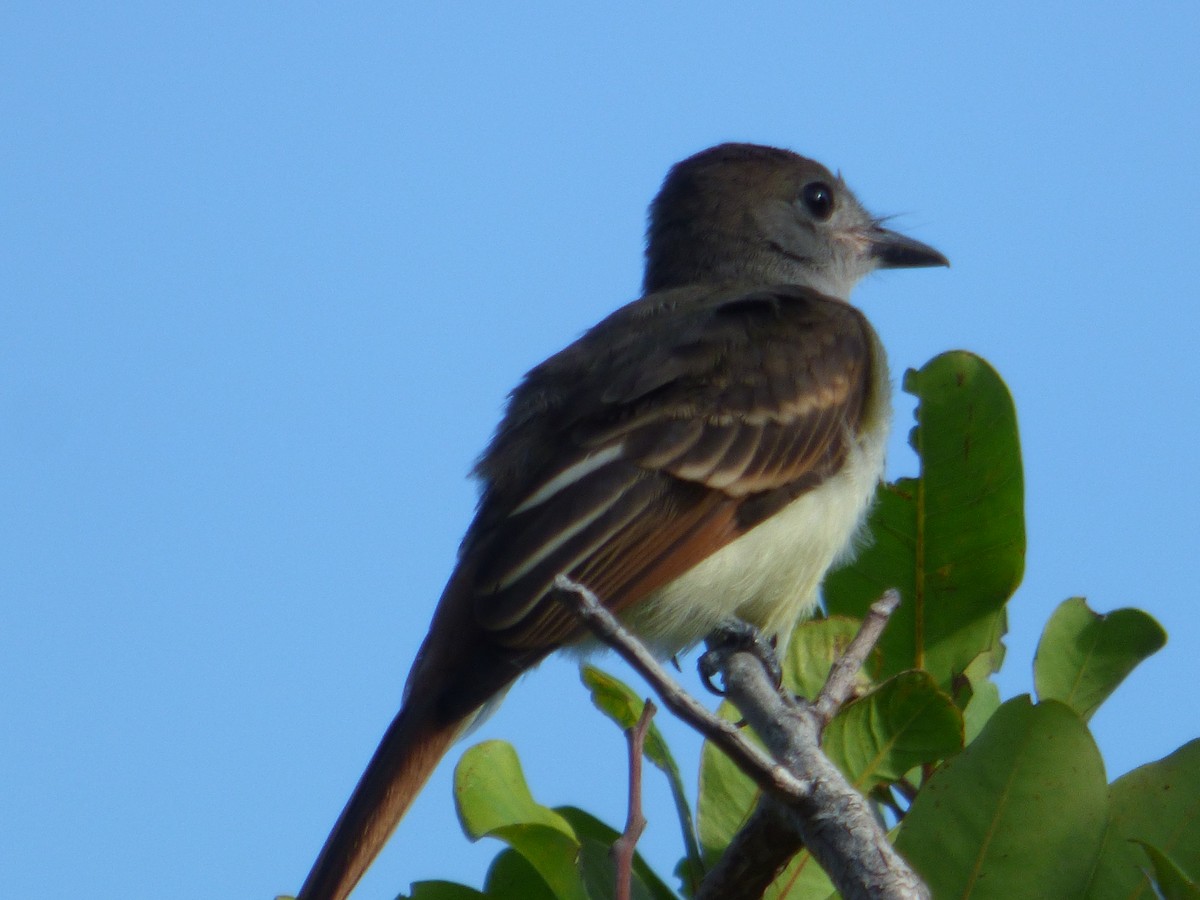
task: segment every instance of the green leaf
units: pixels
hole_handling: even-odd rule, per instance
[[[833,662],[841,656],[862,625],[859,621],[839,616],[800,622],[793,631],[781,663],[786,686],[799,696],[814,699],[824,685]],[[869,676],[859,672],[859,684],[865,689],[870,683]],[[872,661],[868,661],[868,668],[872,667]]]
[[[969,688],[969,698],[963,707],[964,744],[968,744],[979,735],[988,721],[1001,704],[998,686],[989,677],[995,670],[993,657],[985,652],[970,663],[963,674]]]
[[[1059,700],[1074,709],[1086,720],[1140,662],[1161,648],[1166,643],[1166,633],[1152,617],[1138,609],[1123,609],[1102,615],[1091,611],[1083,598],[1076,597],[1063,602],[1050,619],[1040,640],[1035,658],[1035,685],[1039,698]]]
[[[450,882],[439,881],[428,881],[416,882],[411,885],[412,894],[400,894],[396,900],[483,900],[487,895],[466,886]]]
[[[485,883],[485,896],[490,900],[555,900],[555,895],[535,868],[521,854],[510,848],[505,848],[493,861],[488,871]]]
[[[896,847],[923,877],[936,898],[1078,898],[1089,879],[1104,834],[1106,795],[1103,763],[1088,730],[1072,710],[1052,700],[1034,706],[1026,696],[1003,703],[973,744],[942,766],[921,790],[900,827]]]
[[[644,744],[644,754],[648,760],[665,774],[668,780],[685,848],[685,852],[690,864],[687,870],[688,882],[693,889],[698,885],[694,881],[694,873],[702,871],[700,850],[682,774],[665,740],[655,724],[651,723]],[[610,674],[592,665],[581,666],[581,678],[590,691],[593,704],[623,730],[634,727],[640,719],[645,703],[632,689]]]
[[[801,850],[763,893],[763,900],[826,900],[837,891],[826,873],[806,850]]]
[[[920,398],[910,439],[921,460],[920,478],[905,478],[882,488],[868,524],[874,540],[860,554],[856,563],[826,578],[825,595],[829,613],[861,618],[870,604],[888,588],[899,588],[903,600],[879,643],[884,677],[912,668],[927,669],[943,689],[950,689],[953,681],[980,653],[996,649],[1005,629],[1004,604],[1018,585],[1024,568],[1023,478],[1014,406],[1006,386],[986,361],[960,350],[938,356],[919,370],[906,373],[904,389]]]
[[[962,715],[948,695],[939,690],[927,672],[910,671],[893,677],[873,691],[845,706],[827,727],[822,742],[824,751],[858,790],[866,794],[880,784],[897,780],[913,767],[943,759],[959,751],[963,740]]]
[[[610,852],[613,844],[620,835],[618,831],[583,810],[573,807],[562,807],[557,810],[571,825],[583,844],[581,866],[589,893],[594,897],[613,897],[614,869]],[[631,890],[633,900],[678,900],[673,891],[655,875],[639,854],[635,854]]]
[[[701,752],[697,809],[698,833],[704,859],[711,864],[717,859],[735,833],[742,827],[758,800],[760,792],[756,785],[730,761],[728,757],[711,742],[705,740]],[[737,721],[741,715],[731,703],[724,702],[718,707],[717,714],[729,721]],[[753,741],[757,738],[747,729],[748,735]]]
[[[581,679],[590,692],[593,704],[624,731],[634,727],[640,719],[644,708],[644,700],[625,684],[611,674],[591,665],[583,665],[580,669]],[[653,722],[649,725],[644,746],[644,754],[649,761],[669,776],[679,776],[679,769],[662,734]]]
[[[589,900],[576,865],[580,845],[569,823],[560,814],[535,802],[525,781],[515,750],[504,741],[489,741],[474,746],[464,754],[455,771],[455,796],[459,817],[465,832],[473,841],[485,836],[497,837],[518,852],[536,869],[558,900]]]
[[[1186,876],[1172,860],[1152,845],[1138,840],[1151,860],[1154,870],[1156,884],[1165,900],[1200,900],[1200,886]]]
[[[1116,780],[1109,788],[1109,817],[1102,850],[1086,897],[1090,900],[1130,900],[1154,897],[1153,891],[1143,873],[1144,857],[1132,840],[1139,840],[1155,846],[1193,877],[1200,872],[1200,738],[1190,742],[1163,759],[1138,768]]]

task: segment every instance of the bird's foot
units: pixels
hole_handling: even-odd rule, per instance
[[[722,671],[726,660],[735,652],[748,652],[758,658],[777,688],[782,687],[783,677],[782,668],[776,653],[777,639],[773,637],[767,639],[753,626],[738,619],[728,619],[716,628],[706,639],[707,650],[698,660],[698,669],[702,682],[712,693],[723,696],[725,692],[713,682],[713,677]]]

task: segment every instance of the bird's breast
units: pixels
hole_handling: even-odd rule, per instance
[[[829,568],[852,557],[883,471],[890,416],[890,392],[885,371],[878,378],[860,431],[850,442],[850,450],[842,467],[833,475],[642,601],[622,616],[642,639],[667,656],[699,642],[725,619],[735,616],[786,642],[797,619],[810,614],[817,605],[820,585]]]

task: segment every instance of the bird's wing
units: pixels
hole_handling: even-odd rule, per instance
[[[475,616],[494,641],[513,650],[535,651],[559,645],[577,631],[577,623],[550,595],[552,581],[561,572],[588,586],[612,609],[619,611],[675,578],[837,471],[857,434],[873,383],[873,339],[864,316],[846,303],[800,288],[780,287],[696,300],[642,314],[631,306],[534,371],[513,395],[509,412],[479,468],[487,484],[479,515],[462,551],[475,567]],[[588,345],[608,348],[598,356]]]

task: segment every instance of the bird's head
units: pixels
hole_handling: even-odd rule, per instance
[[[698,153],[673,167],[650,208],[644,289],[647,293],[707,281],[730,279],[773,284],[799,284],[845,300],[862,277],[876,269],[949,265],[948,260],[936,249],[886,228],[865,210],[843,181],[819,163],[785,150],[750,144],[723,144]]]

